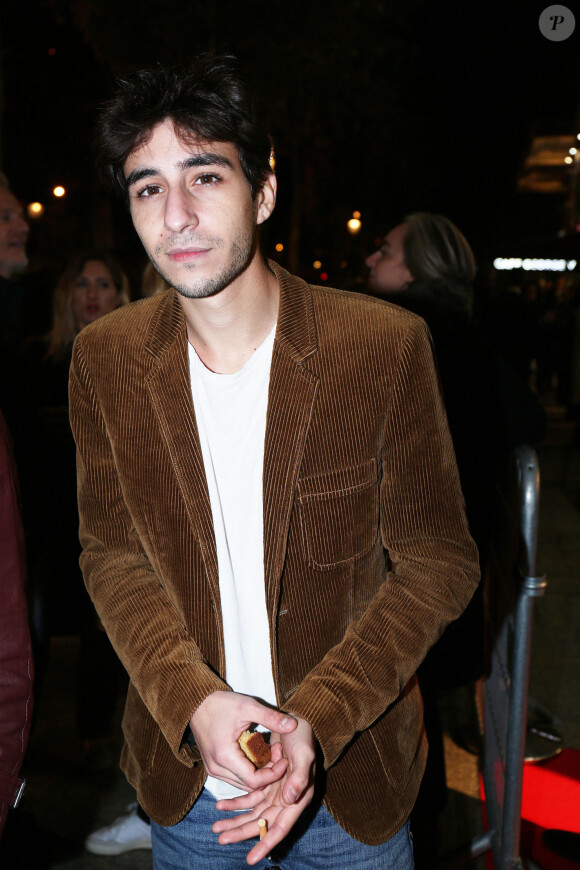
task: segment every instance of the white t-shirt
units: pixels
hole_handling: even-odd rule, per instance
[[[227,683],[234,691],[252,696],[275,706],[276,702],[265,596],[263,545],[263,458],[270,371],[275,328],[239,372],[232,374],[216,374],[205,367],[190,344],[189,349],[191,387],[212,512],[218,562],[222,620],[224,632]],[[211,776],[206,779],[206,787],[218,799],[240,795],[245,793]]]

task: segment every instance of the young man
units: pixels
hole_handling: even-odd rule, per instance
[[[71,377],[71,419],[77,442],[83,571],[100,617],[130,675],[122,766],[153,822],[154,868],[239,867],[246,856],[250,865],[283,867],[412,868],[408,822],[427,754],[415,670],[446,624],[461,613],[477,584],[477,554],[469,535],[428,335],[422,321],[384,302],[308,285],[260,255],[257,230],[275,208],[276,181],[269,164],[270,146],[231,61],[202,57],[191,72],[142,71],[125,82],[102,116],[101,158],[115,184],[128,198],[134,225],[153,264],[174,289],[114,313],[83,330],[76,342]],[[256,771],[236,740],[253,722],[272,732],[272,764]],[[256,841],[260,818],[267,820],[268,834]]]

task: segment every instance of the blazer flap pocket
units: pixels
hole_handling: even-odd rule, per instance
[[[298,495],[301,502],[326,498],[330,496],[341,495],[362,490],[377,481],[377,464],[375,458],[352,467],[325,472],[298,480]]]
[[[378,535],[379,497],[376,462],[374,459],[357,466],[323,473],[300,480],[298,484],[299,515],[306,558],[311,567],[327,570],[331,570],[358,557],[373,547]]]

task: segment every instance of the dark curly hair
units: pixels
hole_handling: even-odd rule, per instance
[[[271,141],[259,118],[255,102],[239,72],[236,57],[205,54],[198,57],[189,68],[165,68],[161,66],[136,72],[117,83],[117,93],[102,108],[99,119],[96,146],[97,163],[102,173],[122,197],[127,201],[127,189],[123,168],[128,157],[134,150],[147,142],[156,126],[168,119],[172,120],[179,136],[185,141],[196,140],[232,143],[238,150],[241,165],[254,197],[271,171]]]

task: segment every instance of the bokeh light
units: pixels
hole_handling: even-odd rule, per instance
[[[44,205],[41,203],[36,201],[28,204],[27,209],[27,213],[29,218],[33,219],[41,217],[44,212]]]

